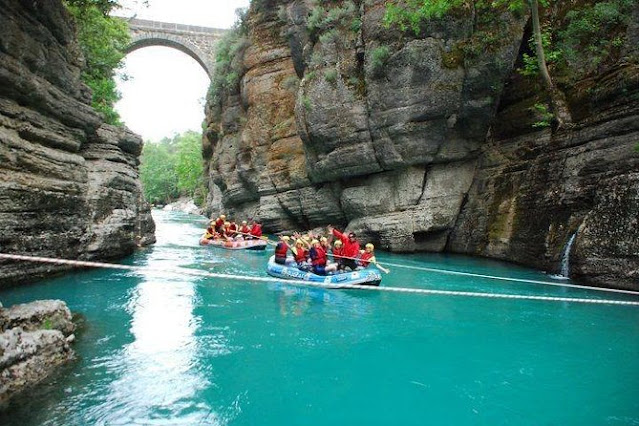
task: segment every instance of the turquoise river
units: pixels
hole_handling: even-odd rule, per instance
[[[229,425],[639,425],[639,307],[552,301],[503,299],[310,288],[283,283],[196,277],[180,273],[119,271],[94,269],[0,292],[0,299],[5,306],[41,299],[63,299],[84,321],[74,346],[79,359],[40,387],[17,399],[0,417],[1,425]],[[639,301],[639,296],[447,274],[404,268],[399,265],[462,271],[551,282],[552,278],[540,272],[486,259],[428,254],[398,255],[380,253],[379,262],[395,265],[382,281],[382,286],[527,295]],[[197,242],[205,224],[205,218],[155,211],[158,243],[126,259],[122,263],[161,269],[177,266],[216,272],[264,277],[268,253],[226,251],[211,247],[199,247]]]

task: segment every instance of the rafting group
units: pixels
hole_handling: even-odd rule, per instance
[[[378,269],[388,273],[389,271],[380,265],[375,257],[373,244],[367,242],[362,250],[355,232],[344,233],[331,226],[327,226],[327,235],[322,235],[312,232],[303,233],[296,232],[291,235],[280,235],[277,241],[273,241],[262,235],[262,228],[258,220],[252,219],[242,221],[239,226],[233,221],[227,221],[225,215],[221,215],[211,221],[200,241],[201,245],[213,245],[228,249],[264,250],[268,244],[275,246],[275,252],[268,262],[267,271],[270,275],[282,278],[338,284],[351,284],[378,285],[381,279]],[[372,264],[378,268],[368,268]]]
[[[262,230],[261,223],[256,219],[251,219],[242,221],[239,226],[233,221],[227,221],[226,216],[222,214],[215,219],[210,221],[209,225],[200,240],[200,245],[211,245],[218,246],[229,249],[238,249],[261,250],[265,249],[267,242],[262,239]]]
[[[318,275],[328,275],[332,273],[347,272],[361,270],[367,267],[372,263],[377,264],[374,253],[374,244],[366,243],[364,250],[360,250],[360,244],[354,232],[346,234],[332,227],[327,227],[328,237],[310,233],[303,235],[296,233],[291,236],[280,236],[279,241],[275,247],[274,262],[283,265],[290,261],[288,254],[291,253],[294,261],[298,268],[303,271],[310,271]],[[333,257],[333,263],[328,259],[329,255]]]

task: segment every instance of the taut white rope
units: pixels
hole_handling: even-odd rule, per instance
[[[453,275],[475,277],[496,280],[517,282],[535,284],[583,289],[596,291],[620,293],[624,294],[639,295],[639,292],[628,290],[595,287],[572,284],[564,283],[558,283],[538,280],[515,278],[494,276],[488,275],[441,269],[435,268],[422,267],[384,262],[385,265],[402,268]]]
[[[73,260],[0,253],[0,259],[4,259],[87,267],[118,269],[145,272],[164,272],[214,278],[220,278],[258,282],[273,282],[334,289],[357,289],[386,292],[472,297],[489,298],[546,301],[634,306],[639,306],[639,301],[628,301],[593,299],[561,297],[524,295],[438,290],[395,287],[381,287],[361,285],[339,285],[309,282],[301,280],[285,280],[269,277],[260,277],[207,272],[184,268],[162,268],[133,266],[98,262]]]

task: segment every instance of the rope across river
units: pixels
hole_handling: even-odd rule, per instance
[[[294,284],[312,287],[339,289],[356,289],[394,293],[410,293],[415,294],[486,298],[528,300],[595,304],[639,306],[639,301],[630,301],[595,299],[545,296],[473,292],[441,290],[415,288],[354,285],[339,285],[311,282],[300,280],[284,280],[276,278],[210,272],[178,267],[170,268],[162,268],[126,265],[98,262],[74,260],[0,253],[0,259],[45,263],[83,267],[89,267],[128,270],[137,272],[152,273],[164,272],[202,277],[217,278],[257,282],[269,282]]]

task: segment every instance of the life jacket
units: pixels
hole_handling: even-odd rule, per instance
[[[327,260],[326,251],[321,247],[312,247],[310,250],[310,254],[311,262],[313,266],[325,266],[327,262]]]
[[[252,229],[245,225],[244,225],[240,227],[239,231],[243,234],[250,234],[251,230]]]
[[[262,236],[262,232],[261,225],[257,224],[254,224],[252,228],[250,233],[255,237],[259,238]]]
[[[335,229],[333,229],[333,234],[342,241],[343,245],[342,250],[342,256],[354,258],[358,256],[360,250],[360,246],[358,241],[356,240],[352,242],[349,240],[348,236],[342,233]]]
[[[228,230],[228,235],[232,237],[235,236],[237,228],[236,224],[232,223],[231,223]]]
[[[374,257],[374,254],[365,251],[364,253],[360,254],[359,258],[358,263],[360,266],[367,267],[370,263],[371,262],[366,261]]]
[[[277,243],[275,250],[275,257],[276,259],[285,260],[287,256],[288,248],[288,246],[283,242],[281,241]]]
[[[215,222],[215,229],[218,233],[219,232],[222,230],[223,230],[224,222],[222,219],[218,218]]]
[[[308,256],[306,250],[303,249],[299,247],[296,247],[293,253],[294,253],[294,257],[296,262],[298,263],[305,262]]]

